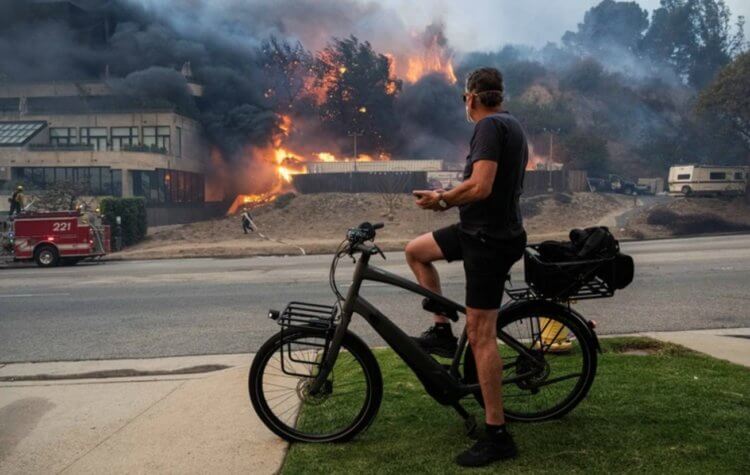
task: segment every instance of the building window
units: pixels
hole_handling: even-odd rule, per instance
[[[742,172],[735,172],[734,177],[735,180],[742,180],[744,177]]]
[[[56,184],[69,184],[72,191],[86,195],[101,196],[122,196],[122,179],[121,170],[113,170],[108,167],[12,167],[12,176],[14,181],[22,183],[30,190],[44,190]]]
[[[726,173],[722,172],[710,172],[709,179],[712,180],[726,180]]]
[[[690,180],[690,174],[678,174],[677,176],[677,180]]]
[[[182,141],[182,128],[178,126],[174,129],[176,129],[175,151],[175,156],[177,157],[181,157]]]
[[[62,146],[76,144],[77,142],[76,128],[69,128],[57,127],[55,128],[50,128],[50,144],[54,145],[58,145]]]
[[[204,199],[204,178],[201,174],[172,170],[158,169],[154,171],[133,171],[133,195],[145,197],[150,204],[181,204],[202,203]]]
[[[113,193],[113,196],[122,196],[122,170],[111,170],[111,185]]]
[[[94,150],[103,151],[107,149],[107,129],[104,127],[95,127],[93,128],[80,128],[80,144],[94,145]]]
[[[112,149],[116,151],[123,150],[133,146],[138,145],[138,127],[112,127],[111,131]]]
[[[170,151],[170,126],[143,126],[143,145],[152,148],[160,149],[167,153]]]

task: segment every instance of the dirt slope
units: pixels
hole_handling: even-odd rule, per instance
[[[306,253],[331,252],[344,237],[347,229],[364,221],[383,221],[387,225],[378,234],[378,243],[387,250],[403,249],[404,243],[418,235],[458,221],[458,211],[454,209],[441,213],[420,210],[414,205],[412,197],[405,195],[398,197],[392,217],[382,196],[372,193],[351,194],[328,193],[324,194],[299,195],[281,209],[272,203],[250,212],[266,240],[256,234],[244,235],[241,230],[239,216],[232,216],[176,227],[153,233],[146,241],[117,255],[126,258],[149,258],[191,256],[221,256],[275,254],[301,254],[301,247]],[[563,237],[571,228],[594,225],[607,214],[627,211],[633,205],[632,198],[590,193],[576,193],[571,195],[546,196],[525,200],[523,205],[525,224],[531,240],[536,240]]]

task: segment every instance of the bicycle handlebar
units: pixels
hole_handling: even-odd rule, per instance
[[[347,233],[347,240],[353,245],[370,240],[374,240],[376,233],[375,231],[384,227],[384,223],[378,223],[372,224],[369,222],[363,222],[356,228],[349,229]]]

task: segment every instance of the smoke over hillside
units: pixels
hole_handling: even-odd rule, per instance
[[[465,122],[459,96],[466,73],[475,66],[497,66],[505,73],[509,109],[520,117],[530,134],[535,153],[597,172],[626,170],[634,173],[656,170],[670,160],[666,143],[693,130],[688,117],[695,88],[706,83],[713,73],[680,58],[661,56],[665,42],[674,36],[673,23],[658,18],[685,15],[663,9],[653,20],[636,3],[607,0],[589,11],[576,31],[566,33],[560,43],[540,48],[500,45],[493,53],[454,52],[447,39],[444,26],[439,20],[415,30],[402,23],[395,11],[376,3],[351,0],[217,0],[80,0],[54,3],[59,8],[55,14],[40,14],[36,4],[19,0],[0,0],[0,81],[77,80],[106,77],[116,92],[142,100],[167,100],[181,112],[199,119],[223,160],[235,167],[233,188],[273,189],[279,176],[288,178],[305,160],[326,160],[353,156],[353,138],[356,134],[362,159],[441,158],[460,163],[472,127]],[[729,36],[726,12],[715,0],[684,0],[674,3],[718,19],[713,43],[722,47],[714,53],[696,49],[692,56],[712,58],[717,65],[725,64],[745,40]],[[186,77],[179,70],[189,62],[194,80],[204,85],[204,96],[197,100],[188,93]],[[69,15],[76,6],[86,14]],[[682,150],[698,150],[685,142]]]

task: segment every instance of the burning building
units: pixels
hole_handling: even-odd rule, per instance
[[[58,183],[75,184],[86,196],[140,196],[145,198],[150,208],[190,207],[197,218],[203,214],[205,178],[209,149],[200,122],[169,105],[155,101],[142,103],[119,96],[103,81],[79,82],[8,84],[0,86],[0,183],[4,183],[2,193],[10,193],[16,184],[21,183],[32,193]],[[201,85],[190,83],[191,91],[198,97],[201,93]],[[184,209],[171,214],[185,214]],[[163,218],[167,223],[177,219]]]
[[[0,143],[0,187],[6,191],[21,182],[32,191],[60,182],[76,182],[90,195],[143,196],[151,209],[168,209],[152,216],[169,216],[152,224],[205,217],[206,202],[229,200],[239,195],[241,203],[262,203],[294,188],[298,176],[309,173],[312,164],[394,173],[410,164],[392,157],[416,158],[420,169],[408,169],[408,173],[430,173],[430,159],[461,158],[469,129],[462,116],[452,52],[438,22],[414,33],[403,29],[377,37],[383,39],[377,51],[371,43],[340,33],[353,25],[331,25],[315,28],[306,16],[304,25],[295,23],[289,3],[237,2],[233,16],[200,0],[189,3],[206,14],[205,19],[176,8],[181,2],[148,3],[113,0],[8,0],[0,5]],[[344,10],[358,6],[328,1],[308,4],[309,16],[330,19],[333,10],[350,19]],[[435,109],[446,109],[446,98],[452,98],[450,110],[436,118]],[[414,185],[430,180],[425,174]]]
[[[205,186],[210,150],[202,125],[192,112],[165,98],[153,97],[146,99],[128,94],[121,79],[109,75],[109,66],[105,66],[99,79],[57,80],[53,81],[7,80],[0,83],[0,195],[10,194],[17,184],[23,184],[27,193],[33,194],[62,183],[84,196],[142,197],[146,199],[150,224],[155,225],[205,218],[214,211],[205,205]],[[99,47],[108,41],[114,25],[108,16],[77,2],[35,2],[24,14],[44,18],[62,18],[73,27],[78,41],[84,46]],[[199,101],[204,87],[193,80],[190,64],[185,63],[180,71],[170,71],[184,80],[186,95]]]

